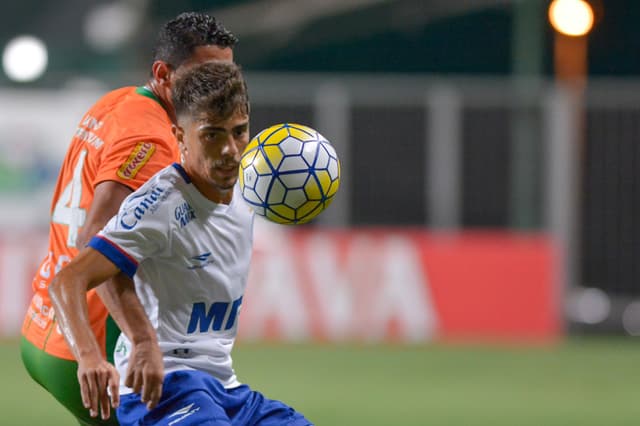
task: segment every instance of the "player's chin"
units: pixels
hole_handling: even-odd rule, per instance
[[[210,178],[220,184],[222,184],[225,182],[232,182],[232,186],[237,181],[238,177],[238,169],[236,166],[235,168],[223,169],[218,168],[211,170]]]
[[[232,178],[231,177],[223,179],[216,179],[215,182],[217,187],[221,190],[232,190],[235,185],[238,179],[238,177],[236,176]]]

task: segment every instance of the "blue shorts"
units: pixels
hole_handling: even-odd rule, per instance
[[[117,411],[118,420],[122,426],[160,425],[167,426],[192,426],[196,425],[211,426],[307,426],[313,424],[292,408],[279,401],[267,399],[261,393],[251,390],[246,384],[232,389],[226,389],[211,375],[199,371],[185,370],[170,373],[164,378],[163,395],[158,405],[150,412],[140,400],[140,394],[130,394],[122,395],[120,405]]]

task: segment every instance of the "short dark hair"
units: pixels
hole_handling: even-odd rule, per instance
[[[194,12],[185,12],[166,23],[158,34],[153,53],[153,61],[162,60],[175,69],[188,59],[193,53],[194,48],[199,46],[214,45],[224,48],[233,48],[239,40],[230,32],[215,18],[205,14]]]
[[[227,119],[237,112],[249,113],[249,100],[247,87],[239,66],[233,63],[218,61],[210,61],[187,69],[178,75],[172,90],[172,98],[177,117],[189,114],[193,116],[202,113],[211,114],[222,119]]]

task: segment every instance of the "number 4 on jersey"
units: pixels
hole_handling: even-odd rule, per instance
[[[62,224],[68,226],[68,230],[67,247],[76,247],[76,242],[79,228],[82,227],[86,219],[86,210],[81,208],[80,205],[82,194],[82,171],[87,153],[84,149],[80,154],[75,166],[72,179],[67,185],[57,201],[53,212],[52,219],[54,223]]]

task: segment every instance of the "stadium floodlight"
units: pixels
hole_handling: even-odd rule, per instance
[[[33,81],[41,77],[47,67],[48,57],[47,49],[44,43],[36,37],[28,35],[24,35],[16,37],[9,41],[5,47],[2,58],[3,68],[7,77],[14,81],[21,82],[28,82]]]
[[[577,37],[586,35],[593,28],[594,22],[594,13],[590,4],[584,0],[553,0],[549,7],[548,11],[549,21],[555,30],[565,35]]]

